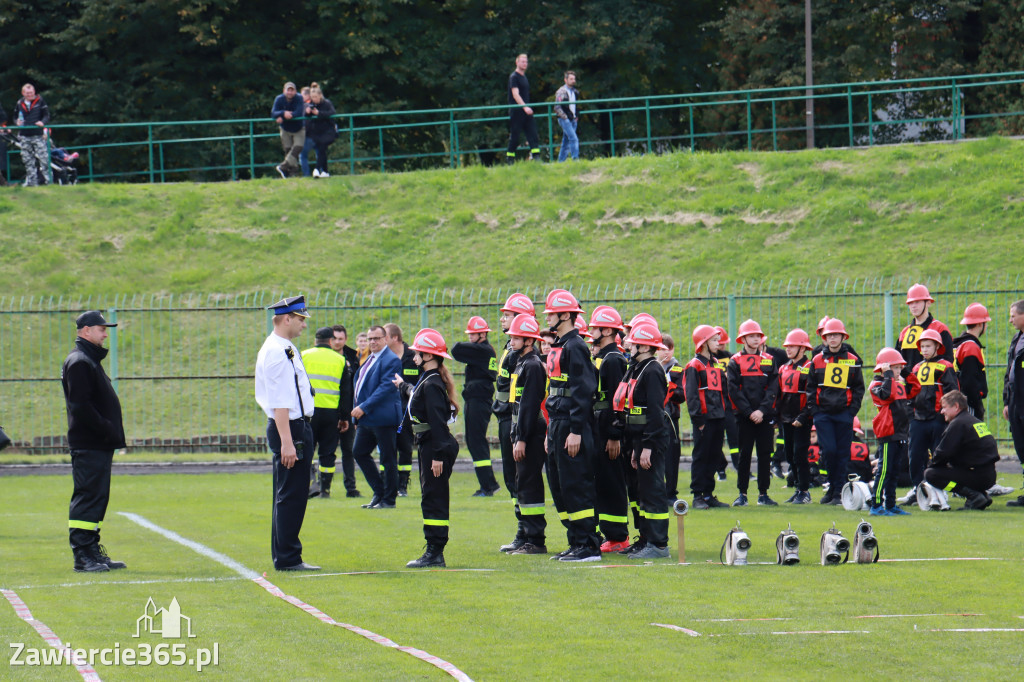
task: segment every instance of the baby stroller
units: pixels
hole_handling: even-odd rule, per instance
[[[50,165],[53,177],[53,183],[61,185],[70,185],[77,184],[78,178],[78,171],[74,164],[79,157],[78,152],[70,153],[64,148],[51,147],[50,158]],[[21,146],[19,138],[9,131],[1,131],[0,138],[11,147],[20,150]],[[41,176],[38,183],[43,184],[44,180]],[[47,128],[47,135],[51,132]],[[51,135],[51,145],[53,144]]]

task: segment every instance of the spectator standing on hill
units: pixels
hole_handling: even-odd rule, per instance
[[[306,138],[299,156],[301,170],[303,177],[312,177],[312,172],[309,162],[309,154],[314,148],[313,140],[308,132],[308,121],[306,125],[307,129]],[[308,109],[311,98],[310,99],[311,86],[306,86],[301,89],[300,93],[303,101],[303,108],[307,111],[304,115],[308,116]]]
[[[560,162],[565,162],[569,155],[574,161],[579,159],[579,142],[577,133],[578,123],[578,115],[576,101],[578,97],[578,92],[576,88],[576,74],[572,71],[566,71],[564,75],[564,85],[557,89],[555,99],[556,103],[555,110],[559,124],[563,131],[563,138],[558,160]]]
[[[1011,305],[1009,312],[1010,325],[1017,331],[1008,346],[1006,370],[1004,376],[1003,401],[1003,418],[1008,420],[1015,450],[1019,460],[1024,464],[1024,300],[1020,300]],[[1008,506],[1024,507],[1024,494],[1008,502]]]
[[[281,140],[285,155],[283,162],[274,168],[285,179],[300,169],[299,156],[305,143],[305,130],[302,118],[305,112],[304,102],[297,93],[295,83],[287,82],[284,86],[283,93],[275,98],[271,113],[272,118],[279,124]]]
[[[528,56],[524,53],[517,56],[515,69],[510,75],[508,85],[508,104],[510,105],[509,124],[510,133],[507,154],[507,160],[509,164],[514,163],[521,134],[525,133],[527,140],[530,145],[530,158],[540,154],[539,139],[533,109],[529,106],[530,98],[530,87],[529,82],[525,74],[528,67]]]
[[[336,112],[334,107],[330,100],[325,98],[319,85],[314,82],[310,87],[310,101],[306,106],[306,126],[307,140],[311,139],[316,151],[317,158],[316,167],[311,173],[314,178],[329,178],[327,149],[337,137],[337,130],[335,122],[332,118]]]
[[[491,407],[497,370],[496,352],[488,340],[489,326],[481,316],[473,316],[468,320],[466,330],[469,341],[456,343],[449,352],[456,361],[466,364],[464,387],[462,393],[464,405],[465,442],[473,461],[480,488],[472,495],[476,497],[491,497],[500,487],[494,476],[491,460],[490,446],[487,440],[487,430],[491,415]]]
[[[41,177],[44,185],[50,183],[50,170],[46,138],[44,130],[50,121],[50,113],[47,105],[41,96],[37,95],[34,85],[27,82],[22,89],[22,97],[18,100],[15,111],[16,123],[21,129],[18,131],[21,148],[21,155],[26,174],[25,186],[37,186]]]
[[[293,342],[306,327],[308,312],[302,295],[283,299],[268,307],[274,311],[272,333],[268,335],[258,354],[255,369],[255,399],[267,416],[267,443],[273,455],[272,557],[275,569],[285,571],[319,570],[318,566],[306,563],[302,558],[302,546],[299,536],[307,505],[310,486],[310,470],[313,451],[313,436],[310,421],[314,413],[313,391],[299,352]]]
[[[108,377],[100,364],[109,351],[102,345],[107,338],[109,327],[117,327],[116,323],[107,323],[100,311],[87,311],[76,318],[77,334],[75,348],[69,353],[62,366],[61,377],[66,404],[68,424],[67,438],[71,457],[74,489],[69,508],[69,539],[74,555],[74,571],[79,572],[101,572],[127,567],[124,562],[111,560],[100,543],[100,529],[109,502],[112,459],[115,450],[125,447],[121,405]]]
[[[351,426],[349,419],[350,412],[343,412],[338,423],[343,474],[343,482],[347,497],[360,497],[360,493],[356,487],[356,482],[354,474],[355,463],[353,453],[353,446],[355,431]],[[348,392],[351,397],[354,390],[354,377],[359,365],[359,360],[357,350],[347,346],[347,330],[343,325],[337,324],[332,327],[333,337],[330,343],[331,348],[345,356],[345,366],[342,379],[342,390]]]

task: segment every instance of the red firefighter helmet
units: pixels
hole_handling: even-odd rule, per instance
[[[719,343],[723,345],[729,343],[730,338],[727,332],[723,327],[719,326],[715,326],[715,330],[720,334]]]
[[[534,304],[529,297],[521,293],[513,293],[507,299],[505,303],[501,308],[501,312],[509,312],[515,314],[535,314]]]
[[[864,432],[860,421],[858,416],[854,416],[853,427],[854,432],[862,437],[864,436]]]
[[[715,328],[708,325],[699,325],[692,331],[692,337],[695,348],[698,351],[711,339],[716,335],[720,336],[720,332]]]
[[[906,362],[901,353],[893,348],[889,347],[883,347],[876,356],[876,362],[875,371],[879,371],[881,365],[887,363],[891,365],[897,365],[895,364],[905,365]]]
[[[656,325],[645,322],[641,322],[632,327],[628,342],[634,346],[642,345],[662,349],[668,349],[662,342],[662,334]]]
[[[485,320],[479,316],[473,316],[467,321],[466,334],[483,333],[492,331]]]
[[[963,318],[960,322],[961,325],[975,325],[992,321],[986,308],[983,304],[975,302],[968,305],[964,312]]]
[[[808,334],[802,329],[797,328],[790,331],[785,338],[782,346],[797,346],[805,348],[809,350],[813,350],[813,347],[810,342]]]
[[[627,327],[631,329],[638,324],[645,323],[653,324],[656,327],[658,327],[658,322],[653,316],[647,313],[642,312],[635,315],[625,327]]]
[[[577,316],[575,323],[575,328],[579,331],[580,335],[586,339],[592,339],[592,335],[588,332],[588,326],[586,322],[582,316]]]
[[[451,358],[447,353],[447,346],[445,341],[441,334],[435,330],[430,328],[424,328],[417,333],[413,343],[409,346],[412,350],[444,358]]]
[[[920,343],[924,340],[933,340],[937,345],[936,355],[942,355],[946,351],[940,333],[933,329],[925,329],[920,335],[917,340],[916,346],[920,351]]]
[[[843,322],[837,318],[830,318],[825,324],[822,329],[821,335],[823,340],[825,336],[838,333],[843,335],[844,339],[848,339],[849,335],[845,329]]]
[[[908,304],[917,301],[923,301],[934,302],[926,286],[918,283],[911,286],[908,291],[906,302]]]
[[[590,319],[589,326],[597,328],[609,328],[621,330],[624,329],[621,316],[615,309],[610,306],[598,306],[593,312]]]
[[[822,335],[822,331],[825,325],[831,318],[827,315],[822,318],[819,321],[816,328],[816,332],[819,337],[823,336]]]
[[[534,316],[530,314],[520,314],[514,318],[508,332],[509,336],[515,336],[534,339],[541,340],[539,325]]]
[[[765,335],[757,322],[751,319],[748,319],[739,325],[736,337],[737,341],[741,341],[746,336],[756,334],[764,339]]]
[[[554,289],[547,296],[545,304],[544,314],[579,313],[583,312],[576,297],[566,290],[562,289]]]

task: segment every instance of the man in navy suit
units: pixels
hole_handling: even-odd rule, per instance
[[[355,406],[350,415],[357,427],[353,450],[354,458],[373,492],[372,500],[362,507],[374,509],[395,508],[398,486],[396,435],[402,420],[402,412],[400,394],[392,382],[394,376],[401,373],[401,359],[387,347],[385,329],[380,326],[373,326],[368,330],[367,337],[371,353],[362,364],[355,380]],[[371,455],[376,446],[380,452],[380,463],[384,470],[383,479]]]

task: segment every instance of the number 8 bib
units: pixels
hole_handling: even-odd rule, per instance
[[[825,365],[825,376],[823,382],[824,386],[832,388],[846,389],[848,385],[850,365],[842,365],[831,363]]]

